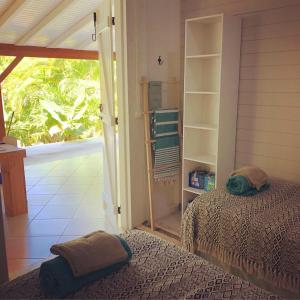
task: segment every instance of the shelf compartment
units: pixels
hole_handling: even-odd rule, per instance
[[[216,155],[204,154],[200,155],[196,155],[184,156],[184,159],[187,160],[191,161],[196,162],[207,164],[214,166],[216,165]]]
[[[213,57],[209,59],[186,59],[186,65],[185,80],[186,84],[185,89],[187,91],[211,91],[215,92],[220,90],[220,57]]]
[[[216,163],[217,147],[217,132],[215,131],[199,129],[189,128],[184,128],[184,150],[183,157],[190,160],[201,162],[213,165],[217,164]]]
[[[186,93],[184,94],[199,95],[218,95],[221,94],[217,91],[201,91],[193,90],[195,91],[189,90],[184,92]]]
[[[217,126],[213,124],[205,123],[199,123],[197,124],[184,124],[184,128],[200,129],[205,130],[217,130]]]
[[[188,187],[184,187],[184,191],[192,193],[199,195],[203,194],[204,192],[205,194],[205,190],[203,189],[198,189],[187,186]]]
[[[184,108],[184,126],[189,127],[199,128],[203,127],[203,129],[218,129],[219,111],[219,97],[215,95],[208,95],[191,94],[185,95]]]
[[[191,20],[186,22],[186,33],[187,31],[186,40],[186,56],[203,55],[211,53],[218,53],[221,51],[222,31],[222,16],[214,16],[214,17],[202,19],[200,18],[197,20]]]
[[[212,54],[192,55],[186,56],[186,59],[207,59],[216,57],[220,57],[220,53],[210,53]]]

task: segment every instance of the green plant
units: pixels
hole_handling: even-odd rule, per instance
[[[102,128],[99,119],[99,112],[98,107],[100,102],[99,69],[98,61],[29,58],[25,58],[21,62],[5,81],[2,88],[3,95],[5,120],[7,125],[13,110],[15,113],[10,134],[21,140],[24,145],[30,145],[38,143],[50,143],[60,141],[67,141],[97,136],[102,133]],[[4,70],[5,66],[13,59],[8,57],[0,57],[0,69]]]

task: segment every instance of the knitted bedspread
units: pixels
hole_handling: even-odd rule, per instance
[[[220,268],[209,263],[201,258],[186,251],[178,247],[144,232],[134,230],[121,236],[126,239],[133,252],[132,260],[129,265],[124,267],[119,271],[88,285],[67,298],[86,299],[165,299],[264,299],[275,300],[279,298],[251,284],[225,272]],[[0,299],[38,299],[43,298],[38,279],[38,274],[39,270],[35,270],[8,283],[0,287]]]
[[[182,223],[182,240],[184,248],[210,258],[231,270],[236,269],[241,274],[247,274],[248,278],[256,278],[266,284],[300,295],[300,185],[295,184],[280,180],[273,179],[269,190],[250,197],[237,196],[231,195],[224,189],[220,189],[198,196],[186,209]]]

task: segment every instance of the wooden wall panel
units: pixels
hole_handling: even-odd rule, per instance
[[[287,51],[275,52],[259,53],[259,55],[256,54],[258,53],[241,53],[241,61],[240,63],[241,67],[250,66],[284,66],[299,65],[300,63],[300,50],[297,50],[293,51]]]

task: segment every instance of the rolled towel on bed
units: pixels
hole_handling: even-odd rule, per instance
[[[236,195],[247,196],[251,196],[257,194],[257,193],[265,190],[269,187],[267,174],[264,171],[257,167],[251,166],[246,166],[233,171],[226,184],[227,189],[231,194]]]
[[[251,185],[259,191],[260,189],[268,183],[268,177],[266,173],[261,169],[257,167],[253,166],[246,166],[232,172],[231,176],[243,176],[247,178]]]
[[[246,177],[242,176],[230,176],[228,180],[226,186],[230,194],[244,196],[249,196],[257,194],[258,192],[251,184]]]
[[[81,276],[106,267],[116,263],[124,261],[128,258],[128,254],[117,236],[112,235],[102,231],[97,231],[77,239],[64,243],[53,245],[50,250],[53,254],[62,256],[67,260],[72,270],[74,276]]]
[[[70,265],[67,260],[63,256],[59,256],[51,260],[44,262],[41,266],[39,275],[41,288],[46,296],[49,297],[62,298],[76,291],[86,285],[103,277],[121,269],[124,265],[128,264],[132,257],[132,253],[130,248],[125,240],[117,236],[116,236],[126,253],[126,258],[111,265],[97,270],[89,273],[82,276],[74,276],[73,272]]]

